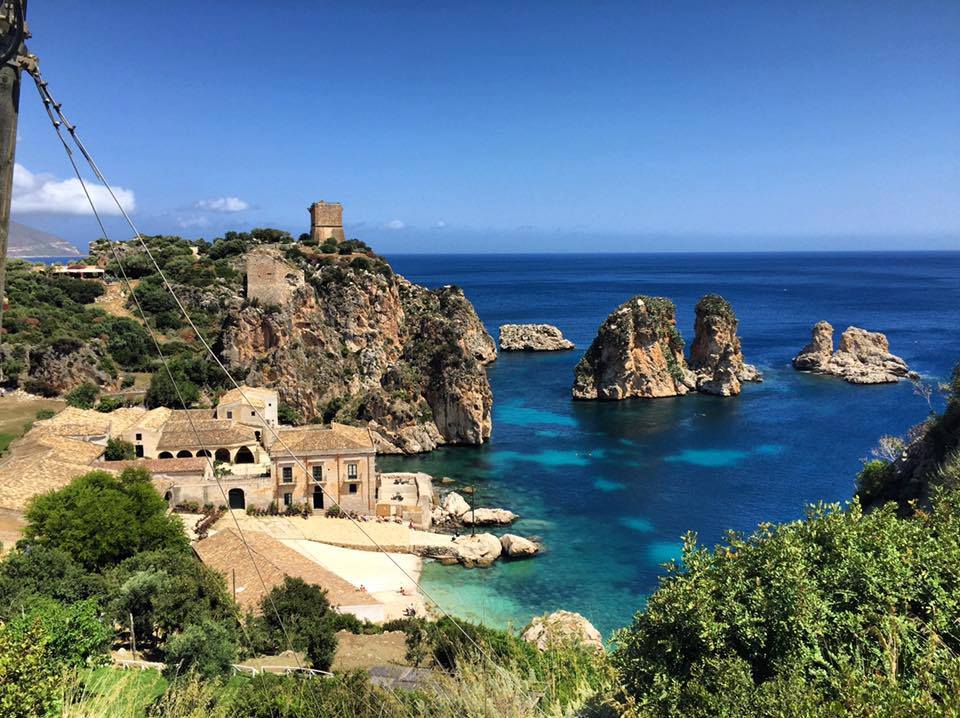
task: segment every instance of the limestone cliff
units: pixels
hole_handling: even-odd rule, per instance
[[[811,340],[792,361],[797,370],[833,375],[855,384],[893,383],[903,378],[916,378],[916,374],[911,372],[903,359],[890,353],[888,340],[882,333],[869,331],[856,327],[849,327],[842,333],[836,352],[833,348],[833,326],[823,320],[814,326]]]
[[[461,289],[450,286],[431,291],[394,274],[385,263],[333,264],[311,263],[309,255],[288,258],[306,273],[307,282],[293,289],[284,304],[263,306],[254,302],[229,313],[222,339],[222,354],[252,384],[276,387],[282,402],[298,410],[305,419],[337,420],[368,425],[378,434],[380,450],[412,453],[430,450],[443,443],[480,444],[490,437],[492,395],[483,365],[496,358],[495,346]]]
[[[600,327],[596,337],[575,368],[573,396],[578,399],[618,400],[634,397],[650,398],[684,395],[696,386],[695,378],[687,368],[683,353],[684,342],[676,326],[675,308],[672,302],[662,297],[637,296],[624,303],[611,313]]]
[[[743,381],[760,381],[761,377],[756,368],[745,363],[737,331],[738,321],[731,305],[719,295],[706,295],[698,303],[695,310],[695,336],[690,352],[690,369],[695,373],[698,392],[724,396],[739,395]]]

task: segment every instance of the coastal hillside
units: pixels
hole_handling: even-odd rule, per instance
[[[73,256],[78,257],[82,254],[71,244],[65,240],[56,236],[14,221],[10,221],[9,232],[8,257],[64,257]]]
[[[381,451],[415,453],[446,443],[480,444],[490,437],[492,396],[484,365],[496,358],[495,346],[461,289],[451,286],[429,291],[394,273],[388,263],[359,240],[318,242],[305,235],[300,242],[284,231],[258,228],[249,233],[229,232],[211,243],[164,236],[146,237],[146,242],[201,332],[240,381],[277,388],[281,402],[281,421],[293,424],[336,421],[372,427]],[[179,406],[177,395],[166,376],[157,374],[157,355],[134,302],[119,283],[106,284],[63,276],[23,262],[10,263],[8,293],[10,304],[0,356],[8,386],[47,396],[68,395],[84,386],[94,404],[99,392],[124,393],[125,400],[142,398],[148,406]],[[92,245],[89,262],[105,268],[109,278],[119,278],[123,271],[132,282],[150,327],[156,331],[182,394],[192,405],[210,405],[229,384],[183,316],[138,242],[117,244],[120,265],[106,242]],[[145,394],[133,385],[151,374]]]

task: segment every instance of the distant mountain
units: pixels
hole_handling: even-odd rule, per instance
[[[81,256],[81,252],[64,239],[11,220],[8,250],[8,257],[42,257]]]

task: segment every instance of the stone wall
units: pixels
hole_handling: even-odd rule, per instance
[[[304,285],[305,280],[303,271],[287,262],[272,250],[260,249],[249,252],[246,258],[247,290],[247,299],[256,300],[263,305],[284,306],[289,302],[295,290]]]
[[[345,240],[342,217],[342,205],[338,203],[328,203],[320,200],[309,207],[311,222],[311,238],[320,242],[332,238],[338,241]]]

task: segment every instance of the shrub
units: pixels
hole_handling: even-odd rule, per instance
[[[112,632],[103,620],[95,600],[88,599],[65,605],[49,598],[37,598],[31,602],[29,611],[23,612],[10,623],[11,628],[26,635],[30,634],[32,625],[40,624],[47,635],[48,659],[64,666],[80,668],[91,662],[104,663]]]
[[[693,535],[687,536],[681,564],[675,564],[630,627],[617,634],[614,662],[628,695],[652,715],[763,715],[796,713],[799,705],[809,714],[845,714],[856,706],[869,707],[873,716],[900,712],[893,706],[926,705],[930,714],[944,711],[940,690],[957,690],[956,656],[960,643],[954,629],[960,617],[960,604],[955,600],[960,584],[955,567],[960,564],[960,497],[942,493],[931,512],[910,520],[898,519],[893,504],[864,515],[855,501],[846,511],[835,505],[810,507],[806,519],[779,526],[763,525],[749,538],[734,534],[712,551],[696,546]]]
[[[199,390],[196,384],[188,380],[182,371],[171,371],[176,383],[172,381],[166,370],[162,368],[153,374],[148,388],[144,397],[144,406],[149,409],[160,407],[181,408],[185,405],[189,408],[199,400]]]
[[[32,718],[51,714],[55,707],[59,692],[60,677],[62,668],[54,661],[49,647],[50,638],[39,621],[35,619],[30,625],[16,629],[9,624],[0,624],[0,714],[8,718]]]
[[[132,460],[136,458],[135,446],[130,442],[117,437],[108,439],[105,454],[105,459],[109,461],[113,461]]]
[[[207,618],[200,623],[188,626],[182,632],[175,635],[168,640],[165,652],[166,666],[164,674],[168,679],[192,671],[204,677],[210,677],[229,674],[237,655],[237,646],[233,632],[218,623]]]
[[[99,387],[93,383],[87,382],[76,387],[65,396],[65,400],[69,406],[85,409],[93,409],[99,392]]]
[[[36,420],[44,420],[49,419],[56,415],[55,411],[47,409],[41,409],[36,414]]]
[[[285,403],[280,403],[278,407],[278,419],[280,423],[286,424],[294,426],[298,426],[303,424],[303,420],[302,416],[298,410]]]

